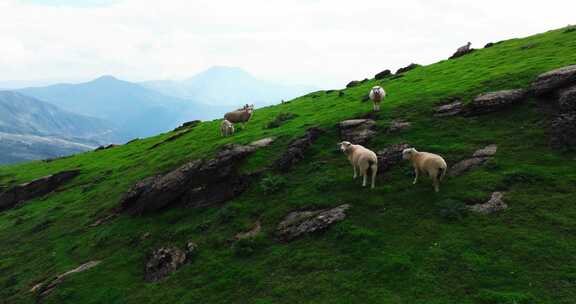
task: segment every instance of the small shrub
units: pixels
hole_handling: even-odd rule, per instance
[[[447,220],[460,220],[465,217],[467,213],[467,209],[465,204],[459,201],[451,199],[447,199],[441,201],[436,204],[437,209],[438,207],[438,212],[441,217]]]
[[[260,182],[260,187],[263,192],[267,194],[272,194],[278,192],[284,188],[286,184],[286,180],[284,177],[276,175],[272,175],[270,176],[264,177]]]
[[[277,128],[288,121],[295,118],[296,116],[297,115],[287,112],[282,112],[284,113],[279,113],[275,118],[274,120],[266,124],[265,128],[268,129]]]

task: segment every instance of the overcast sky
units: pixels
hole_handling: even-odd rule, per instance
[[[260,78],[291,84],[310,84],[326,88],[344,86],[349,80],[369,77],[386,68],[395,69],[413,62],[429,64],[448,57],[458,47],[471,40],[474,47],[481,47],[487,42],[526,36],[576,23],[576,2],[563,0],[532,1],[470,0],[288,0],[187,0],[0,0],[0,80],[85,80],[106,74],[133,81],[156,79],[180,79],[189,77],[213,65],[239,66]]]

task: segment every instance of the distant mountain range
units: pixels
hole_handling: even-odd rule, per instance
[[[216,117],[221,111],[216,107],[200,104],[192,101],[164,95],[134,83],[117,79],[111,76],[103,76],[92,81],[78,84],[58,84],[49,86],[19,89],[21,93],[52,103],[68,111],[99,118],[109,121],[117,126],[122,133],[132,137],[145,137],[164,132],[178,125],[187,120],[198,119],[210,119]]]
[[[67,155],[92,149],[102,144],[125,141],[126,138],[121,135],[113,125],[103,120],[76,114],[64,111],[53,105],[19,93],[10,91],[0,91],[0,163],[8,163]]]
[[[111,143],[121,143],[136,137],[147,137],[168,131],[186,121],[195,120],[207,120],[222,117],[224,113],[247,103],[254,104],[259,107],[275,104],[317,90],[310,86],[285,86],[257,79],[242,69],[230,67],[213,67],[190,78],[181,81],[163,80],[135,83],[118,79],[112,76],[103,76],[88,82],[78,83],[64,83],[33,87],[18,87],[24,85],[40,85],[46,82],[22,81],[0,81],[0,87],[9,87],[14,91],[0,91],[0,163],[12,162],[60,156],[91,149],[99,145]]]
[[[239,68],[231,67],[215,66],[204,71],[190,78],[181,81],[163,80],[142,82],[141,84],[162,94],[185,99],[190,99],[204,104],[217,105],[226,105],[234,107],[248,103],[258,106],[263,106],[280,103],[283,100],[288,100],[319,89],[313,86],[281,85],[257,79],[247,72]]]

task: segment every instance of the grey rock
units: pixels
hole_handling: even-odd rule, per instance
[[[306,234],[321,231],[326,229],[333,224],[346,218],[346,210],[350,208],[350,204],[344,204],[337,207],[330,209],[311,211],[297,211],[289,213],[278,226],[277,229],[276,234],[279,240],[286,242],[288,242]]]
[[[482,149],[477,150],[473,155],[473,157],[490,157],[495,155],[497,151],[498,147],[496,144],[492,144]]]
[[[366,144],[376,133],[376,122],[371,119],[353,119],[340,122],[338,126],[340,137],[343,141],[348,141],[354,144]]]
[[[321,129],[313,127],[306,131],[305,135],[292,141],[289,145],[286,151],[274,162],[273,167],[277,170],[281,172],[286,172],[290,170],[295,164],[304,159],[305,153],[313,144],[319,137],[323,132]]]
[[[550,71],[542,74],[538,76],[536,80],[531,84],[531,89],[535,95],[540,95],[546,94],[558,89],[568,86],[572,84],[576,84],[576,65],[572,65]]]
[[[187,261],[187,256],[185,251],[175,247],[163,247],[153,251],[148,258],[144,270],[144,280],[148,282],[157,282],[179,269]]]
[[[567,149],[567,150],[576,148],[576,111],[571,113],[561,114],[556,117],[551,123],[550,131],[551,143],[551,147],[558,149]]]
[[[407,72],[416,68],[420,66],[419,64],[412,63],[407,66],[399,69],[397,70],[396,74],[401,74]]]
[[[564,89],[559,92],[559,103],[562,111],[567,112],[571,112],[576,111],[576,85],[571,87]]]
[[[496,154],[497,150],[497,145],[492,144],[482,149],[480,149],[474,152],[472,158],[466,159],[459,162],[452,166],[448,172],[448,176],[454,177],[455,176],[459,176],[472,169],[480,166],[484,164],[492,158]]]
[[[436,107],[434,111],[434,116],[439,117],[454,116],[462,113],[464,106],[462,102],[458,101],[457,101],[455,102],[454,102]]]
[[[346,88],[351,88],[357,86],[361,84],[361,81],[355,80],[351,81],[346,85]]]
[[[237,169],[240,162],[260,147],[265,142],[261,141],[245,146],[233,144],[225,145],[216,154],[214,158],[206,160],[196,160],[189,162],[166,174],[146,178],[138,182],[124,194],[120,202],[120,210],[128,214],[137,215],[153,212],[176,205],[182,205],[193,208],[198,207],[213,206],[227,201],[241,194],[247,187],[250,180],[248,176],[238,174]]]
[[[402,161],[402,151],[405,149],[410,148],[410,144],[403,143],[391,145],[381,150],[376,153],[378,158],[378,173],[380,174],[391,169],[395,165]]]
[[[483,214],[489,214],[503,210],[507,209],[508,206],[503,200],[504,193],[500,192],[493,192],[490,198],[487,202],[466,207],[471,211]]]
[[[67,170],[69,171],[64,171],[51,175],[39,178],[27,183],[22,184],[15,186],[0,194],[0,211],[2,211],[13,207],[19,204],[35,198],[43,196],[50,193],[55,190],[61,185],[80,174],[80,170]]]
[[[45,282],[37,284],[30,289],[30,292],[37,294],[39,296],[44,296],[48,294],[56,288],[60,284],[64,281],[65,278],[73,274],[83,272],[92,268],[100,264],[102,261],[90,261],[79,266],[71,270],[61,274]]]
[[[373,77],[376,79],[383,79],[391,76],[392,74],[390,70],[387,69],[383,71],[379,73],[378,73]]]
[[[527,91],[523,89],[517,89],[513,90],[505,90],[482,94],[475,98],[471,103],[467,105],[465,111],[466,111],[465,115],[472,116],[495,112],[505,109],[526,99],[527,95]]]
[[[412,124],[410,122],[400,121],[394,120],[396,121],[392,121],[387,131],[390,133],[395,133],[406,130],[410,128]]]

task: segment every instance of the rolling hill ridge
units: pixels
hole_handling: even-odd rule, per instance
[[[576,238],[576,190],[575,142],[559,135],[574,132],[571,90],[576,86],[576,33],[571,26],[528,37],[500,42],[459,57],[379,79],[372,79],[341,90],[313,92],[280,105],[257,109],[251,121],[229,138],[219,136],[220,121],[204,122],[113,148],[79,154],[69,158],[0,167],[0,204],[9,201],[16,203],[0,213],[0,300],[9,303],[326,303],[572,303],[576,295]],[[414,186],[411,166],[397,155],[406,145],[444,156],[453,172],[462,161],[475,164],[447,178],[436,195],[426,177]],[[381,168],[375,189],[361,188],[361,181],[352,179],[352,168],[335,144],[346,138],[358,139],[380,155]],[[27,187],[21,184],[71,169],[80,174],[52,187],[56,190],[24,202],[9,196]],[[364,97],[373,85],[382,85],[389,94],[376,114]],[[488,203],[499,207],[489,212],[476,212]]]

